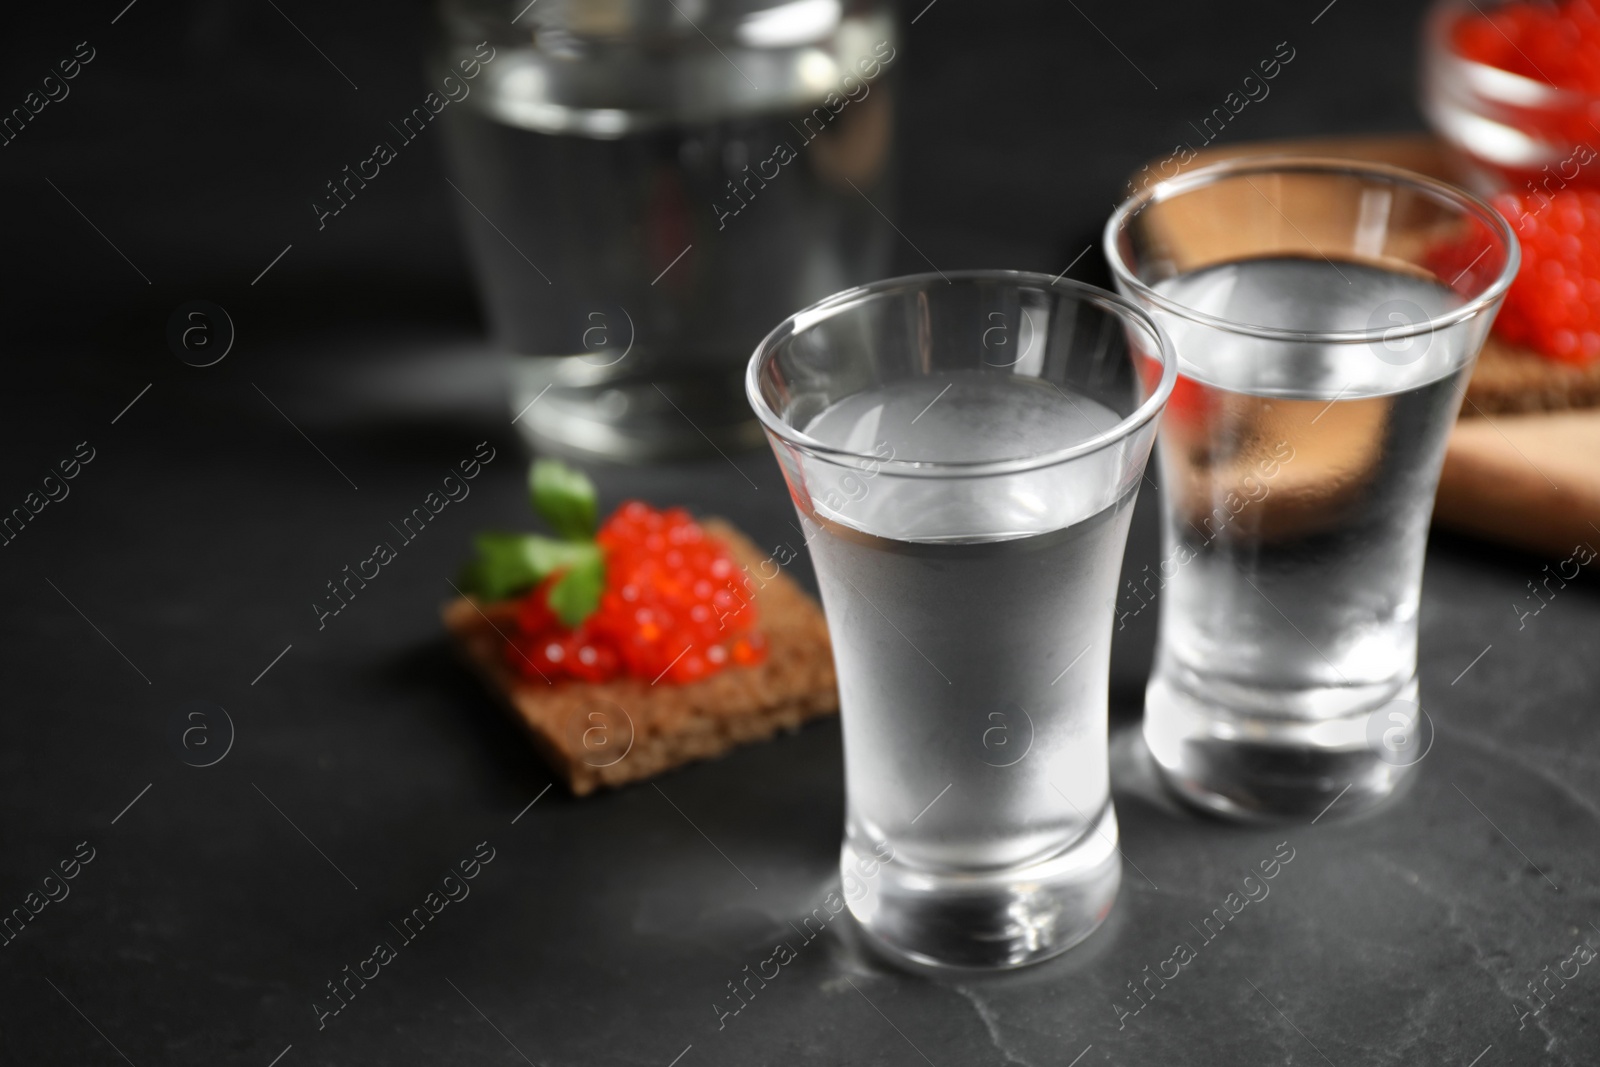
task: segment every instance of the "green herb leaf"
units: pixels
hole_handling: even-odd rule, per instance
[[[598,569],[603,582],[603,558],[598,545],[591,541],[561,541],[537,535],[492,532],[479,535],[475,540],[477,558],[462,575],[465,590],[489,601],[503,600],[539,583],[558,570]]]
[[[605,579],[604,560],[596,550],[592,557],[577,562],[564,572],[550,588],[548,594],[548,604],[567,628],[576,627],[598,608]]]
[[[560,538],[569,541],[586,541],[594,539],[597,527],[597,495],[594,485],[586,475],[555,460],[539,460],[532,465],[529,478],[533,506]]]

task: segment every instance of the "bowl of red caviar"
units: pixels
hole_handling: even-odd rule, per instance
[[[1600,68],[1600,0],[1513,0],[1497,4],[1468,0],[1442,0],[1431,9],[1424,27],[1421,106],[1434,130],[1466,160],[1470,178],[1481,192],[1547,193],[1573,185],[1600,187]]]
[[[1600,0],[1510,0],[1498,4],[1475,0],[1439,0],[1430,11],[1424,26],[1421,107],[1435,131],[1456,156],[1457,178],[1487,197],[1516,230],[1522,252],[1522,265],[1494,324],[1495,335],[1517,349],[1580,369],[1600,365]]]

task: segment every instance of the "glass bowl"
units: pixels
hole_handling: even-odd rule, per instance
[[[1600,156],[1600,96],[1583,91],[1558,88],[1545,82],[1467,58],[1454,48],[1453,32],[1463,18],[1481,17],[1496,6],[1467,0],[1438,0],[1429,10],[1423,28],[1420,95],[1422,111],[1437,134],[1460,159],[1463,176],[1475,191],[1486,194],[1506,190],[1548,192],[1571,185],[1600,186],[1600,167],[1584,166]]]

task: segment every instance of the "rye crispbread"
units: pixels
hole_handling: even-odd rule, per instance
[[[511,669],[506,662],[507,635],[514,633],[516,611],[513,602],[481,605],[466,597],[445,604],[441,616],[459,651],[495,696],[512,709],[528,728],[536,749],[576,795],[642,780],[687,763],[719,756],[739,745],[768,738],[781,729],[792,730],[808,719],[838,712],[838,698],[829,634],[820,607],[783,572],[763,581],[762,575],[776,566],[730,524],[714,519],[701,522],[708,533],[726,544],[735,563],[752,573],[745,595],[753,596],[768,649],[766,661],[753,667],[730,667],[704,680],[684,685],[627,678],[601,683],[570,681],[546,682]]]
[[[1461,412],[1464,417],[1504,413],[1569,410],[1600,405],[1600,361],[1580,367],[1545,359],[1526,349],[1509,344],[1492,334],[1483,347],[1466,391],[1467,403]]]

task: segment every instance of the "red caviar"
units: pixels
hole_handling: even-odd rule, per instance
[[[1494,205],[1516,228],[1523,256],[1518,276],[1511,286],[1495,324],[1495,332],[1508,341],[1527,346],[1557,361],[1581,365],[1600,359],[1600,190],[1569,188],[1546,195],[1503,194],[1494,199]]]
[[[518,633],[507,652],[507,661],[526,676],[598,682],[629,675],[650,682],[688,683],[706,678],[731,665],[753,665],[765,660],[766,646],[744,576],[722,543],[708,535],[681,507],[660,511],[636,500],[623,505],[602,525],[596,537],[605,558],[605,581],[597,610],[575,628],[565,628],[548,605],[548,591],[561,575],[552,575],[525,595],[519,604]]]

